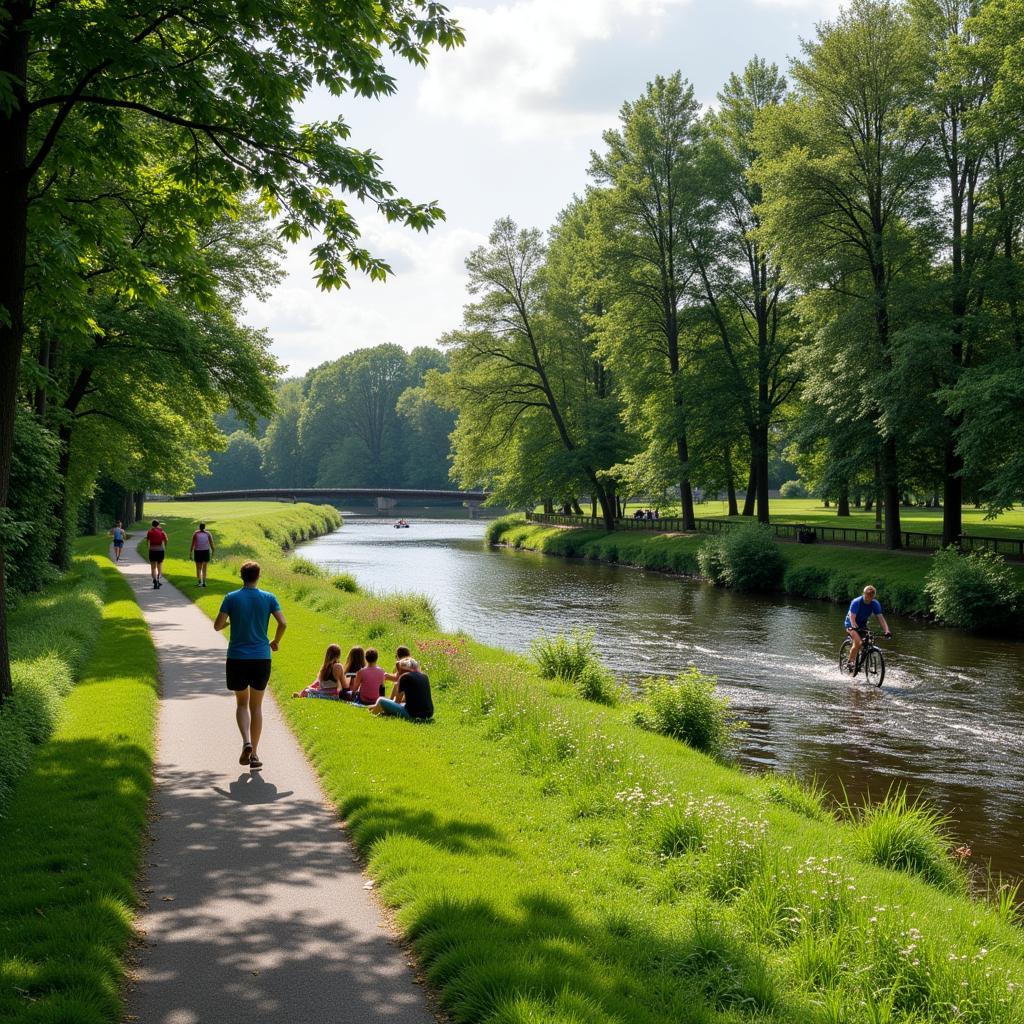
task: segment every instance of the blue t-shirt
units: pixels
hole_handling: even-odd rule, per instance
[[[270,659],[272,654],[268,637],[268,625],[271,614],[280,610],[280,605],[275,595],[255,587],[247,587],[229,593],[224,597],[220,610],[222,614],[228,615],[230,622],[230,638],[227,654],[227,658],[247,660]]]
[[[882,615],[882,608],[878,600],[874,599],[869,604],[862,596],[856,598],[851,602],[845,624],[850,627],[852,619],[856,619],[857,628],[865,628],[872,614],[877,615]]]

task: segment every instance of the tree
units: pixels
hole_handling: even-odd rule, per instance
[[[680,487],[684,526],[695,527],[684,392],[685,354],[682,348],[681,314],[695,270],[689,245],[699,226],[708,216],[708,201],[701,191],[697,170],[698,108],[691,87],[678,72],[668,78],[656,77],[637,101],[624,103],[620,113],[621,128],[604,132],[605,152],[591,154],[590,174],[606,194],[601,207],[604,244],[601,254],[614,285],[614,309],[602,327],[601,356],[621,381],[630,421],[640,425],[646,444],[639,461],[650,467],[665,467],[666,440],[671,447],[675,474]]]
[[[581,486],[588,487],[600,504],[606,526],[612,529],[616,512],[613,488],[601,472],[609,464],[600,458],[601,438],[607,414],[598,391],[603,382],[593,374],[593,339],[567,308],[553,309],[551,282],[545,265],[549,252],[538,229],[520,229],[510,218],[497,221],[486,245],[475,249],[466,260],[470,293],[479,298],[465,307],[462,328],[441,338],[449,352],[450,368],[448,374],[428,373],[428,392],[436,403],[459,410],[459,419],[453,438],[455,453],[453,472],[466,486],[487,479],[495,489],[495,499],[522,503],[541,494],[575,495]],[[571,231],[572,211],[562,218],[564,230]],[[518,465],[519,472],[508,472],[509,465]]]
[[[275,394],[275,411],[266,428],[261,444],[262,462],[262,472],[269,487],[303,487],[301,450],[299,440],[299,421],[303,405],[303,385],[301,380],[293,379],[280,383]]]
[[[763,111],[755,137],[762,155],[754,164],[753,177],[763,190],[762,216],[767,240],[790,278],[809,291],[822,289],[843,303],[853,302],[874,327],[870,345],[855,353],[867,366],[877,362],[880,373],[861,372],[862,386],[872,399],[869,418],[879,433],[887,547],[900,547],[900,471],[898,453],[901,419],[908,408],[896,347],[900,289],[927,267],[928,255],[920,233],[929,223],[933,160],[921,107],[924,81],[922,45],[907,16],[888,0],[853,0],[834,23],[819,24],[816,39],[803,43],[804,59],[792,63],[796,95],[778,108]]]
[[[228,437],[226,448],[221,452],[214,452],[210,459],[210,476],[203,484],[210,490],[245,490],[267,486],[267,481],[263,478],[262,463],[262,454],[259,443],[252,435],[240,429]]]
[[[88,127],[93,143],[76,151],[72,163],[94,171],[104,161],[113,171],[157,163],[171,180],[203,183],[211,209],[226,197],[252,190],[280,223],[283,236],[293,240],[319,230],[322,239],[314,246],[314,266],[321,287],[342,285],[349,266],[383,278],[389,267],[360,246],[358,226],[339,192],[370,200],[388,219],[425,229],[443,215],[434,204],[417,205],[399,196],[382,175],[376,155],[347,146],[348,129],[343,120],[301,126],[294,123],[293,111],[316,84],[335,94],[388,95],[395,85],[383,64],[382,49],[421,65],[432,42],[449,48],[462,42],[461,32],[442,6],[429,0],[328,0],[299,10],[279,0],[242,4],[217,0],[198,5],[39,5],[32,0],[9,0],[0,17],[0,238],[5,239],[0,256],[0,514],[8,508],[13,435],[25,333],[24,313],[30,209],[46,201],[54,154],[65,138],[82,138]],[[0,703],[11,692],[4,603],[4,551],[0,546]],[[145,150],[136,148],[138,121],[161,127]],[[59,266],[59,249],[47,254]]]
[[[754,124],[762,112],[783,102],[786,85],[776,66],[754,57],[740,75],[732,74],[718,98],[718,109],[708,116],[708,190],[719,198],[719,216],[707,225],[707,237],[691,240],[691,252],[698,271],[699,292],[725,356],[722,368],[730,384],[729,392],[741,410],[752,453],[746,515],[756,494],[757,518],[762,522],[769,522],[768,475],[770,430],[777,410],[790,396],[799,380],[792,358],[797,339],[780,264],[760,235],[761,187],[749,174],[759,154],[753,138]]]
[[[363,448],[361,455],[366,476],[378,483],[394,483],[402,469],[394,442],[399,428],[396,410],[398,399],[410,383],[406,355],[399,345],[385,344],[356,351],[346,358],[348,365],[347,387],[342,407],[345,421],[352,436],[360,440]]]

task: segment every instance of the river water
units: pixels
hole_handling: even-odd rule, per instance
[[[887,646],[887,676],[880,689],[840,675],[835,656],[843,636],[839,606],[778,596],[752,596],[718,589],[708,584],[640,570],[485,547],[482,522],[413,518],[410,529],[394,529],[392,520],[350,517],[339,531],[303,546],[301,554],[331,570],[351,572],[363,587],[381,592],[414,591],[431,595],[443,629],[464,632],[486,643],[525,653],[534,637],[579,627],[595,629],[595,644],[604,662],[631,683],[651,674],[672,674],[691,664],[714,676],[748,725],[739,753],[742,764],[817,777],[833,791],[882,796],[893,783],[905,784],[953,817],[956,836],[973,848],[972,860],[1006,874],[1024,876],[1024,645],[982,638],[890,615],[895,640]]]

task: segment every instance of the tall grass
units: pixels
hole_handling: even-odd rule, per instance
[[[867,801],[861,808],[851,809],[847,804],[847,810],[856,820],[855,834],[861,854],[868,861],[883,867],[917,874],[946,891],[964,893],[967,889],[967,875],[952,854],[954,845],[950,835],[950,819],[924,803],[910,800],[905,789],[892,789],[880,802]]]
[[[545,679],[558,679],[569,683],[580,696],[587,700],[607,705],[618,704],[626,695],[626,688],[618,682],[613,672],[601,664],[593,645],[593,631],[574,629],[570,633],[536,638],[531,645],[531,656],[537,665],[540,676]]]

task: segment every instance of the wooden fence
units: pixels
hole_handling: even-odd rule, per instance
[[[781,523],[771,523],[770,527],[777,538],[837,544],[855,544],[885,547],[884,531],[876,529]],[[960,548],[967,551],[990,550],[1007,558],[1024,560],[1024,539],[988,537],[964,534],[960,538]],[[663,517],[656,519],[627,517],[615,520],[615,530],[642,530],[660,532],[684,532],[683,520],[678,517]],[[603,529],[603,519],[586,516],[536,513],[529,512],[526,517],[533,523]],[[912,550],[934,551],[941,548],[941,534],[903,531],[901,537],[903,547]],[[742,523],[722,518],[695,518],[696,532],[717,533],[752,523],[752,519]]]

